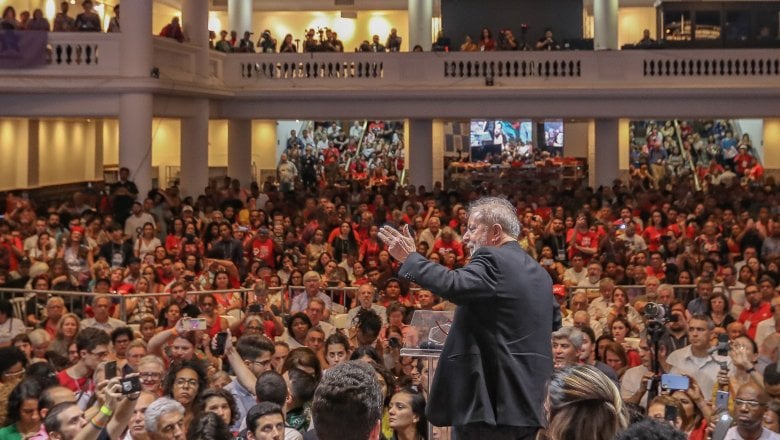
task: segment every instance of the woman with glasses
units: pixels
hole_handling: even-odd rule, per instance
[[[161,396],[161,384],[164,372],[164,363],[158,356],[152,355],[146,355],[140,360],[137,368],[141,384],[143,390],[151,393],[157,396]]]
[[[199,407],[196,403],[202,400],[201,396],[208,386],[206,371],[202,362],[196,359],[181,361],[172,363],[168,372],[163,382],[163,396],[170,397],[183,405],[185,409],[184,426],[189,426],[192,420],[200,415]]]

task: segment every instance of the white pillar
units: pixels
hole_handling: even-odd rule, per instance
[[[433,150],[432,145],[433,139],[432,120],[428,119],[414,119],[408,121],[409,131],[409,154],[408,158],[409,164],[409,182],[417,187],[423,185],[429,190],[433,188],[433,179],[432,175],[433,163]]]
[[[618,0],[594,0],[593,8],[594,12],[594,50],[618,50]]]
[[[152,187],[151,158],[151,142],[153,107],[153,96],[149,93],[125,93],[120,96],[119,121],[119,167],[127,167],[130,171],[130,179],[134,181],[139,190],[139,198],[143,199]],[[121,75],[125,77],[150,78],[153,56],[152,23],[152,0],[135,0],[122,4],[122,25],[126,31],[121,33],[121,54],[120,63]]]
[[[231,178],[238,179],[243,187],[248,187],[252,180],[252,124],[251,120],[247,120],[229,119],[228,124],[228,174]]]
[[[432,29],[432,21],[433,9],[432,0],[408,0],[409,40],[405,46],[405,50],[411,52],[416,45],[420,45],[426,51],[430,51],[433,42]]]
[[[121,35],[121,52],[120,65],[122,77],[139,77],[146,78],[150,77],[153,59],[152,20],[152,0],[134,0],[122,3],[121,13],[122,27],[126,30]]]
[[[245,31],[253,32],[252,24],[253,0],[227,0],[228,12],[228,31],[236,31],[239,38],[242,38]]]
[[[139,191],[139,199],[145,198],[147,193],[152,187],[152,172],[151,168],[152,146],[152,118],[153,96],[148,93],[123,93],[120,98],[119,123],[119,167],[127,167],[130,171],[130,180],[134,181]]]
[[[191,115],[181,119],[181,158],[180,162],[181,166],[180,178],[181,190],[185,196],[196,196],[203,193],[204,189],[208,183],[208,136],[209,114],[209,99],[191,99]]]
[[[589,167],[589,174],[595,177],[595,186],[612,186],[613,181],[620,176],[619,165],[619,119],[597,119],[595,122],[595,160],[594,166]]]
[[[184,0],[182,7],[182,26],[185,39],[188,43],[199,47],[200,50],[195,54],[195,73],[198,78],[203,79],[208,79],[209,75],[208,25],[209,13],[209,4],[208,0]]]

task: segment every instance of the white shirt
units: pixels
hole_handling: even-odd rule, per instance
[[[588,312],[591,318],[599,320],[600,319],[605,318],[609,310],[610,305],[610,301],[600,296],[591,302],[588,308]]]
[[[88,318],[81,321],[81,329],[91,327],[100,329],[110,334],[114,330],[121,327],[126,327],[127,325],[125,322],[111,317],[109,317],[106,323],[100,323],[95,320],[95,318]]]
[[[767,319],[762,321],[757,324],[755,340],[756,344],[760,347],[764,340],[769,336],[775,332],[775,321],[774,317]]]
[[[780,435],[772,431],[762,427],[762,433],[758,440],[780,440]],[[728,430],[724,439],[725,440],[745,440],[738,432],[738,428],[735,426]]]
[[[707,399],[713,394],[717,381],[717,375],[720,370],[720,363],[715,360],[724,361],[729,368],[729,375],[733,376],[733,370],[730,357],[718,356],[715,354],[702,358],[695,357],[692,353],[691,346],[689,345],[674,351],[667,356],[667,361],[672,367],[670,373],[675,374],[686,374],[694,378],[701,388],[703,396]]]
[[[620,393],[623,399],[627,399],[633,396],[640,388],[643,376],[649,371],[644,365],[638,365],[627,370],[623,375],[620,382]],[[645,407],[647,403],[647,393],[645,393],[640,402],[641,406]]]
[[[564,282],[568,281],[576,285],[581,281],[586,278],[587,270],[583,267],[579,272],[575,271],[573,267],[569,267],[571,268],[566,269],[564,273],[563,278]]]

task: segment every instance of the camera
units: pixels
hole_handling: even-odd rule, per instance
[[[248,308],[248,313],[251,314],[262,314],[264,310],[263,305],[261,304],[250,304]]]
[[[186,241],[190,242],[194,242],[195,238],[194,234],[185,234],[184,237]]]
[[[141,383],[138,376],[131,376],[131,377],[120,379],[121,389],[121,393],[125,395],[137,393],[142,391]]]
[[[394,348],[400,348],[401,346],[400,341],[398,338],[392,337],[388,339],[388,343],[389,347]]]
[[[184,275],[183,280],[189,283],[195,282],[194,281],[194,276],[192,275]]]
[[[644,315],[647,320],[655,320],[665,322],[672,321],[671,313],[664,304],[650,302],[645,305],[644,311]]]

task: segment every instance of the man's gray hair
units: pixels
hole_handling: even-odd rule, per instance
[[[478,215],[480,224],[491,225],[496,224],[500,225],[504,233],[515,239],[520,235],[521,228],[516,209],[508,200],[496,197],[484,197],[474,202],[470,205],[468,213],[469,217]]]
[[[185,409],[182,404],[168,397],[161,397],[150,404],[145,411],[145,427],[148,433],[158,433],[158,424],[159,420],[163,415],[173,411],[179,412],[183,416],[185,412]]]
[[[560,329],[552,333],[552,340],[561,339],[567,339],[574,347],[578,351],[582,348],[583,342],[584,337],[582,331],[575,327],[561,327]]]

